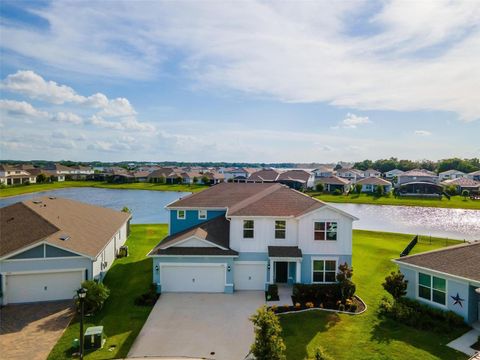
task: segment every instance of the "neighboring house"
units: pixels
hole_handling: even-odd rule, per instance
[[[136,172],[132,172],[132,174],[136,182],[144,182],[148,181],[148,177],[150,173],[149,171],[134,171]]]
[[[381,172],[373,169],[368,169],[363,172],[363,176],[366,178],[373,177],[381,177]]]
[[[396,195],[401,196],[424,197],[436,197],[441,198],[443,193],[443,187],[440,185],[435,183],[429,182],[412,181],[412,182],[402,184],[395,189]]]
[[[225,181],[238,178],[245,178],[245,179],[249,176],[249,172],[242,168],[231,167],[231,168],[220,167],[218,170],[218,173],[223,175]]]
[[[171,184],[176,182],[178,177],[181,177],[181,173],[177,171],[177,169],[169,167],[165,167],[154,171],[149,174],[148,177],[148,181],[151,182],[161,182],[163,178],[163,180],[167,183]]]
[[[350,189],[351,185],[351,183],[349,180],[335,176],[330,176],[332,177],[322,177],[316,180],[316,184],[315,185],[320,183],[324,185],[324,191],[332,193],[336,190],[342,191],[340,192],[344,193],[348,193]]]
[[[94,279],[101,280],[112,264],[120,247],[125,243],[128,233],[130,214],[62,198],[44,197],[37,199],[23,201],[0,209],[1,236],[0,241],[0,267],[2,298],[2,304],[72,299],[82,281]]]
[[[14,166],[4,164],[0,164],[0,184],[7,185],[13,185],[31,183],[36,183],[36,177],[25,170],[23,170]]]
[[[94,171],[92,167],[86,166],[81,165],[71,166],[71,175],[72,179],[79,180],[84,180],[93,175]]]
[[[153,261],[153,280],[159,292],[220,292],[231,293],[236,290],[264,290],[270,283],[327,283],[336,281],[337,267],[342,263],[352,264],[352,222],[357,218],[334,207],[277,183],[222,183],[199,193],[192,194],[169,204],[166,208],[169,212],[169,235],[148,253]]]
[[[362,186],[361,192],[370,193],[378,191],[377,190],[378,186],[383,186],[386,193],[390,193],[392,189],[392,183],[384,179],[377,177],[367,177],[369,178],[362,179],[356,182]]]
[[[463,190],[466,190],[470,192],[477,193],[480,191],[480,182],[467,178],[461,177],[453,179],[449,180],[442,181],[442,185],[447,186],[455,186],[458,194],[461,194]]]
[[[476,181],[480,181],[480,170],[474,172],[472,172],[468,174],[467,175],[468,178]]]
[[[447,171],[446,171],[439,173],[439,181],[443,181],[452,179],[461,178],[467,175],[463,172],[456,170],[449,170]]]
[[[412,169],[414,170],[407,171],[401,174],[397,175],[397,182],[396,187],[407,183],[418,182],[423,182],[437,184],[439,180],[438,181],[438,176],[434,173],[430,171],[422,169]]]
[[[313,188],[315,183],[315,176],[313,172],[308,172],[304,170],[291,170],[280,173],[276,181],[297,190],[305,190]]]
[[[442,310],[451,310],[464,318],[467,323],[473,323],[480,320],[480,241],[464,244],[404,257],[394,260],[408,281],[407,292],[408,297]]]
[[[331,168],[324,166],[322,166],[318,168],[313,170],[314,175],[316,178],[325,177],[329,177],[334,176],[335,172],[333,168]]]
[[[385,178],[388,180],[393,180],[396,176],[398,179],[398,176],[404,173],[404,171],[397,169],[392,169],[394,170],[387,171],[385,174]]]
[[[280,176],[280,172],[274,169],[263,169],[253,173],[248,177],[247,182],[258,183],[270,182],[274,182],[277,181],[278,177]]]
[[[199,184],[203,184],[202,178],[203,176],[204,175],[199,172],[193,171],[190,171],[186,172],[182,172],[181,174],[182,180],[182,182],[186,184],[192,184],[196,183]]]
[[[359,180],[364,177],[364,175],[362,171],[355,169],[352,168],[348,169],[343,169],[343,168],[337,170],[337,176],[348,180],[352,183],[354,184]]]

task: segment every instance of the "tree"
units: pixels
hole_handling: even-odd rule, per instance
[[[166,177],[162,175],[163,176],[160,176],[158,181],[159,183],[164,184],[166,183]]]
[[[249,318],[253,322],[255,335],[255,340],[251,347],[250,351],[256,360],[282,360],[286,359],[285,353],[286,347],[281,336],[282,329],[278,319],[274,312],[265,306],[263,306],[257,310],[257,312]]]
[[[127,213],[131,213],[131,210],[126,206],[124,206],[121,211]]]
[[[355,284],[351,280],[353,273],[353,268],[348,266],[346,262],[344,264],[340,264],[338,268],[338,272],[336,276],[337,281],[339,284],[342,296],[342,301],[352,298],[355,292],[356,288]]]
[[[41,173],[36,177],[36,182],[41,183],[43,183],[47,181],[47,176],[45,174]]]
[[[358,194],[360,194],[362,190],[362,185],[360,184],[355,184],[355,192]]]
[[[317,183],[316,186],[316,191],[319,192],[323,192],[324,190],[324,184],[322,183]]]
[[[198,177],[194,176],[192,180],[193,184],[197,184],[198,182]]]
[[[384,283],[382,283],[383,288],[389,293],[390,293],[395,300],[397,300],[406,295],[406,291],[408,282],[409,281],[404,279],[404,275],[399,271],[395,272],[394,271],[386,277]]]
[[[210,180],[208,176],[207,175],[203,175],[201,181],[202,179],[202,183],[205,185],[208,185],[210,182]]]
[[[183,179],[181,176],[177,176],[176,179],[175,178],[177,184],[181,184],[183,180]]]
[[[93,314],[100,310],[103,306],[105,300],[109,297],[110,293],[109,289],[102,283],[98,283],[91,280],[87,280],[82,283],[81,287],[87,290],[86,296],[84,301],[85,311],[86,314]],[[80,307],[80,302],[77,295],[75,295],[75,303],[78,311]]]
[[[463,190],[462,193],[462,195],[466,200],[467,198],[470,194],[471,193],[467,190]]]
[[[341,169],[342,169],[342,168],[341,164],[337,164],[334,168],[335,171]]]
[[[376,188],[376,194],[377,196],[381,196],[384,195],[385,191],[385,189],[383,185],[377,185]]]

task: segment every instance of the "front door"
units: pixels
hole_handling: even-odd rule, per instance
[[[275,262],[275,282],[278,283],[287,283],[288,275],[288,262]]]

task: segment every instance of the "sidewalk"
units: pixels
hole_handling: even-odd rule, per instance
[[[275,305],[278,306],[288,305],[292,305],[292,301],[291,297],[293,288],[292,285],[280,284],[278,284],[278,290],[279,300],[277,301],[266,301],[266,305],[269,306]]]
[[[446,345],[456,350],[464,353],[470,356],[477,354],[478,355],[477,351],[469,347],[474,344],[477,340],[479,335],[480,335],[480,331],[476,329],[473,329]],[[480,356],[475,356],[474,359],[476,360],[480,360]]]

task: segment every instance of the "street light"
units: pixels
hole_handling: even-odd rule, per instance
[[[87,290],[88,289],[83,288],[79,288],[81,289],[77,290],[77,294],[79,298],[81,311],[80,324],[80,360],[84,359],[83,358],[83,354],[84,346],[83,341],[84,343],[83,332],[83,327],[84,307],[84,301],[86,296]]]

